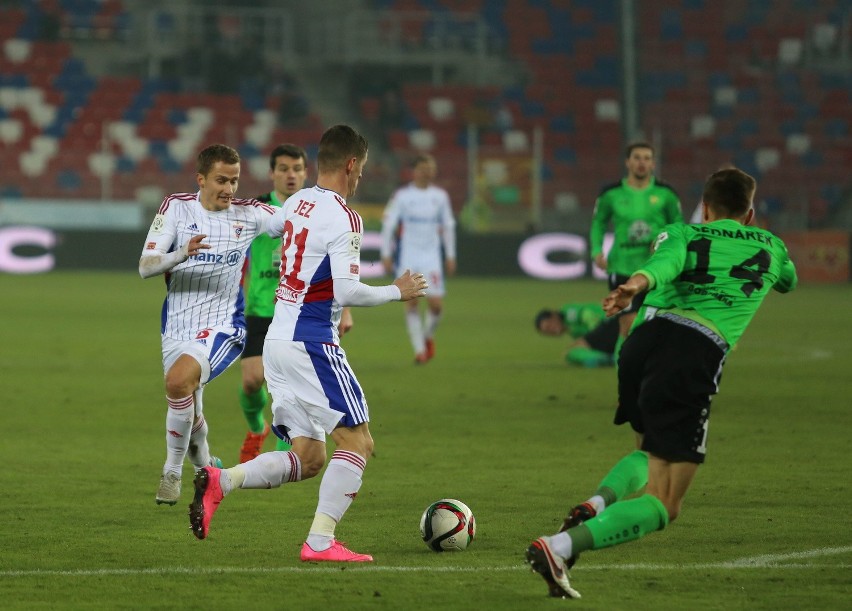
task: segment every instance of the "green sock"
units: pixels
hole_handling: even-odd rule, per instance
[[[599,367],[612,365],[613,361],[613,357],[607,353],[584,347],[576,347],[569,350],[565,357],[567,362],[587,367]]]
[[[286,451],[290,450],[292,446],[287,442],[279,438],[277,438],[276,449],[278,451]]]
[[[263,411],[267,404],[268,400],[268,393],[262,385],[259,390],[251,395],[247,395],[244,390],[240,387],[239,396],[239,401],[250,430],[254,433],[258,434],[263,432],[265,423],[263,416]]]
[[[652,495],[646,494],[637,498],[617,503],[599,515],[567,531],[572,541],[572,553],[576,554],[591,549],[600,549],[636,540],[654,531],[664,529],[668,523],[668,513],[661,501]]]
[[[647,484],[648,476],[648,455],[638,449],[622,458],[607,474],[600,483],[596,493],[605,499],[607,507],[628,495],[639,491]]]

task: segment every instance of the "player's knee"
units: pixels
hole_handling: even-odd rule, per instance
[[[264,381],[263,377],[256,377],[250,376],[243,379],[243,390],[246,395],[253,395],[259,391],[262,388]]]
[[[167,396],[171,398],[182,398],[191,395],[196,389],[198,385],[197,381],[187,379],[187,377],[170,371],[166,376],[165,381],[165,388]]]
[[[304,455],[298,455],[301,463],[301,474],[303,480],[311,478],[317,475],[322,469],[325,463],[325,454],[311,452]]]
[[[364,451],[362,455],[365,459],[369,459],[369,457],[373,455],[375,445],[372,437],[368,436],[364,444]]]

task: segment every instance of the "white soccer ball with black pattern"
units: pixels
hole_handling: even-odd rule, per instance
[[[423,513],[420,522],[421,537],[430,549],[437,552],[450,551],[464,551],[474,539],[476,531],[476,525],[474,515],[467,505],[455,499],[441,499],[429,505]]]

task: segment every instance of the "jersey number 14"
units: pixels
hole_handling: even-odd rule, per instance
[[[769,269],[771,261],[771,254],[761,247],[756,254],[736,265],[732,266],[729,272],[730,276],[744,281],[741,291],[748,297],[756,290],[762,288],[764,283],[763,276]],[[716,277],[709,272],[711,240],[703,237],[691,241],[687,246],[687,251],[695,253],[697,259],[695,268],[690,271],[685,271],[680,275],[680,280],[697,284],[708,284],[714,282]]]

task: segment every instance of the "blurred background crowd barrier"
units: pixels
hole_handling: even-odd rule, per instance
[[[645,139],[657,148],[657,175],[679,191],[686,217],[698,203],[704,178],[723,163],[733,163],[758,178],[758,223],[791,238],[803,255],[831,278],[849,279],[849,232],[852,226],[852,6],[845,0],[351,0],[302,3],[258,0],[237,2],[167,2],[163,0],[0,0],[0,271],[12,271],[23,259],[71,261],[90,267],[92,251],[71,254],[72,236],[86,233],[104,249],[102,265],[134,267],[152,211],[167,193],[195,190],[195,155],[205,145],[219,141],[237,149],[244,160],[240,196],[269,191],[268,152],[281,141],[301,144],[313,159],[321,132],[332,123],[349,122],[371,139],[370,161],[355,203],[371,232],[378,229],[382,207],[395,188],[408,179],[408,162],[419,151],[434,153],[439,165],[438,183],[448,189],[462,229],[461,246],[472,262],[483,248],[508,249],[508,268],[489,261],[462,268],[469,273],[530,273],[521,260],[528,237],[552,233],[585,238],[597,192],[623,175],[623,148],[630,140]],[[572,245],[546,256],[547,265],[565,267],[553,277],[590,272],[587,258]],[[133,247],[118,255],[106,252],[113,233],[133,235]]]

